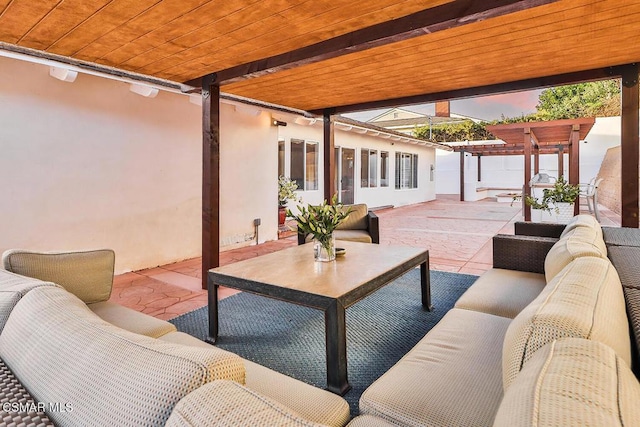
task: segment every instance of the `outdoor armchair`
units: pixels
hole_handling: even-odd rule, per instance
[[[344,205],[345,209],[351,208],[352,210],[348,217],[337,227],[333,234],[336,240],[344,240],[357,242],[372,243],[379,244],[380,240],[379,233],[379,223],[378,216],[373,212],[368,210],[367,204],[357,204],[353,205]],[[311,241],[312,236],[303,234],[299,230],[298,235],[298,245]]]

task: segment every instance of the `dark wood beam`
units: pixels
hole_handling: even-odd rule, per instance
[[[622,74],[622,91],[621,146],[621,202],[622,206],[621,225],[624,227],[639,228],[639,156],[640,152],[639,145],[639,102],[638,69],[637,64],[632,64],[625,68]]]
[[[569,174],[568,181],[570,184],[577,185],[579,184],[580,169],[579,152],[580,130],[580,125],[574,125],[571,133],[570,140],[569,163]],[[579,199],[574,205],[574,215],[579,215]]]
[[[464,181],[465,179],[465,175],[464,171],[465,167],[465,153],[464,151],[460,151],[460,165],[459,163],[460,169],[459,177],[460,179],[460,201],[464,201],[465,199],[464,195],[465,189]]]
[[[324,197],[329,203],[333,196],[335,189],[336,176],[335,175],[335,157],[334,153],[335,149],[335,127],[331,110],[326,110],[323,115],[324,122],[323,123],[324,157]]]
[[[558,177],[563,176],[564,174],[564,153],[563,146],[559,146],[558,149]]]
[[[531,181],[531,156],[532,148],[530,132],[530,128],[525,128],[524,131],[524,175],[523,200],[526,196],[531,194],[530,179]],[[525,203],[524,206],[524,221],[531,221],[531,207]]]
[[[477,181],[480,182],[482,181],[481,164],[482,164],[481,159],[482,161],[482,154],[478,154],[477,159]]]
[[[451,2],[417,12],[409,15],[354,31],[292,51],[218,71],[207,76],[220,85],[228,84],[282,71],[393,43],[402,41],[432,33],[457,27],[555,2],[559,0],[486,0],[482,2],[471,0],[456,0]],[[200,78],[186,83],[193,86],[200,86]]]
[[[202,198],[202,285],[203,289],[207,289],[208,270],[219,266],[220,238],[220,208],[219,204],[220,198],[220,87],[205,78],[202,89],[202,122],[203,144],[203,175]]]
[[[608,79],[619,77],[621,71],[619,67],[609,67],[562,74],[551,76],[547,76],[483,86],[464,88],[448,91],[409,96],[390,99],[338,106],[334,107],[336,115],[373,109],[379,109],[434,102],[442,100],[451,100],[522,91],[585,82]],[[310,112],[320,115],[323,110],[314,110]]]

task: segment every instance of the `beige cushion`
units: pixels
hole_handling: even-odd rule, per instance
[[[628,366],[616,354],[612,349],[598,342],[580,339],[563,339],[547,345],[540,349],[525,365],[506,393],[496,416],[494,427],[573,427],[594,426],[609,427],[638,425],[640,421],[640,385]]]
[[[509,386],[524,365],[540,348],[554,340],[566,337],[586,338],[602,342],[612,347],[629,366],[631,359],[629,329],[622,288],[617,272],[608,260],[592,257],[584,257],[575,260],[564,269],[546,286],[538,297],[517,316],[513,320],[505,337],[503,351],[503,377],[505,389]]]
[[[15,274],[5,270],[0,270],[0,332],[2,331],[7,320],[13,309],[17,303],[26,293],[35,288],[42,286],[56,286],[55,284]]]
[[[568,233],[577,227],[588,227],[593,229],[602,236],[602,229],[599,223],[595,218],[596,217],[586,214],[581,214],[573,217],[565,227],[560,237],[564,237]]]
[[[339,427],[345,425],[350,417],[349,407],[346,401],[339,396],[319,388],[315,387],[253,362],[244,359],[246,374],[246,380],[245,385],[250,389],[291,409],[310,421],[325,425]],[[212,346],[190,335],[180,332],[173,332],[159,338],[164,341],[206,348]]]
[[[504,317],[513,318],[538,296],[547,283],[543,274],[493,268],[487,271],[465,292],[455,304],[456,308],[478,311]]]
[[[350,427],[396,427],[398,424],[393,424],[381,418],[373,416],[367,415],[360,415],[351,420],[347,426]]]
[[[562,269],[572,261],[578,258],[586,256],[605,258],[607,257],[607,250],[602,235],[602,231],[589,227],[575,227],[564,235],[549,251],[545,259],[545,275],[547,282],[551,281]]]
[[[359,402],[360,414],[380,417],[390,422],[408,426],[486,426],[492,423],[502,397],[501,368],[501,345],[511,319],[473,311],[452,308],[443,318],[421,341],[395,365],[365,390]]]
[[[108,300],[110,296],[113,282],[115,254],[111,249],[76,252],[61,252],[41,253],[22,250],[8,250],[3,255],[4,268],[18,274],[58,284],[88,304]]]
[[[168,427],[232,426],[244,427],[249,426],[321,426],[321,424],[312,423],[289,409],[234,382],[218,380],[201,387],[184,398],[177,404],[166,425]]]
[[[109,301],[106,301],[87,305],[92,311],[105,321],[125,330],[154,338],[157,338],[168,333],[176,331],[176,327],[172,324],[168,322],[120,305]]]
[[[341,229],[334,231],[334,236],[337,241],[348,241],[366,243],[372,243],[372,239],[370,235],[367,231],[359,230],[351,230]],[[335,246],[339,247],[339,242],[337,242]]]
[[[337,229],[342,230],[368,230],[368,209],[366,204],[357,204],[355,205],[344,205],[344,208],[352,208],[351,212],[347,218],[343,222],[338,225]]]
[[[28,292],[16,305],[0,337],[0,356],[38,402],[72,402],[73,412],[46,412],[56,425],[113,425],[163,425],[175,405],[182,397],[206,383],[218,379],[229,379],[244,383],[244,366],[241,358],[230,353],[171,344],[120,329],[102,320],[88,309],[86,305],[73,295],[58,287],[40,287]]]

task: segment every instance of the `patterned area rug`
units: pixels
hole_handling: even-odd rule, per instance
[[[418,342],[443,316],[468,287],[476,280],[478,276],[431,271],[431,286],[434,311],[428,312],[421,307],[419,270],[415,269],[347,309],[347,352],[349,381],[353,388],[343,397],[350,403],[352,415],[358,414],[358,400],[365,389],[392,366]],[[321,311],[246,293],[240,293],[222,300],[219,305],[220,326],[217,346],[275,370],[321,388],[326,387],[325,342],[324,337],[324,317]],[[206,338],[208,328],[206,307],[170,320],[181,331],[202,339]]]

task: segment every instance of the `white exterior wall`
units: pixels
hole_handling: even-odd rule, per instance
[[[477,157],[467,156],[465,160],[465,183],[471,186],[475,184],[479,187],[510,188],[521,188],[524,183],[524,156],[490,156],[482,157],[481,163],[482,181],[477,184]],[[620,145],[620,117],[597,118],[585,141],[580,141],[580,183],[586,183],[597,175],[601,164],[607,150],[612,147]],[[437,153],[437,186],[436,190],[438,194],[459,194],[459,154],[439,151]],[[540,172],[558,177],[558,156],[554,155],[540,155]],[[568,177],[568,154],[564,154],[564,174]]]
[[[435,164],[435,155],[436,149],[392,140],[366,134],[359,134],[355,132],[342,130],[336,125],[335,138],[335,147],[351,148],[355,150],[355,180],[354,199],[355,203],[366,203],[369,207],[394,206],[399,206],[417,203],[435,199],[436,182],[430,180],[430,165]],[[323,182],[324,176],[323,170],[324,152],[322,145],[323,131],[322,122],[318,121],[315,125],[307,126],[289,122],[287,126],[279,128],[279,137],[285,141],[285,175],[289,176],[290,168],[290,142],[291,138],[319,142],[320,146],[319,165],[319,189],[315,191],[300,191],[299,193],[304,203],[318,204],[324,200]],[[360,183],[361,158],[360,151],[363,147],[373,150],[389,152],[389,187],[383,187],[379,186],[380,174],[378,170],[378,187],[361,188]],[[418,189],[395,190],[395,152],[418,154]],[[378,168],[380,163],[378,159]]]
[[[116,251],[116,271],[121,272],[156,266],[201,255],[202,157],[201,108],[189,102],[187,96],[160,91],[156,98],[145,98],[130,92],[126,83],[80,74],[73,84],[48,77],[49,67],[0,57],[0,179],[5,189],[0,203],[0,252],[10,248],[51,251],[111,248]],[[258,117],[236,112],[231,104],[221,106],[221,245],[229,248],[254,236],[253,218],[261,218],[260,241],[277,239],[277,130],[271,126],[269,113],[263,111]]]

